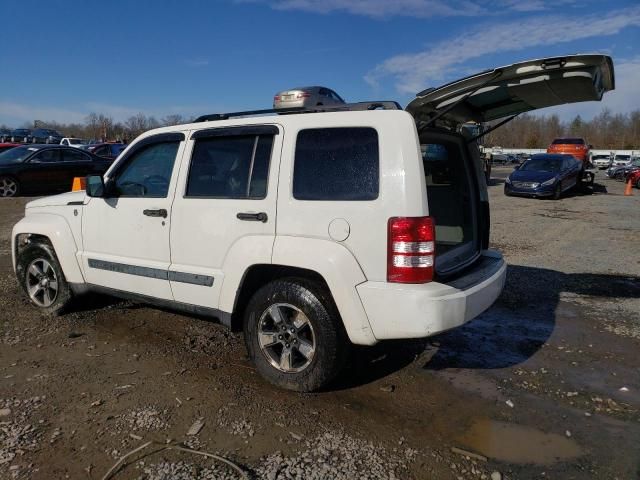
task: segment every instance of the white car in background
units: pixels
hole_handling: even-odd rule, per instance
[[[71,137],[65,137],[60,141],[60,145],[63,145],[78,148],[82,148],[86,146],[88,142],[84,139]]]
[[[591,158],[591,163],[596,167],[600,169],[606,169],[612,165],[612,160],[611,155],[607,154],[594,154]]]

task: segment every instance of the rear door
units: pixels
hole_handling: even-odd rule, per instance
[[[277,181],[282,137],[282,129],[275,125],[212,128],[195,131],[189,139],[172,211],[170,284],[176,301],[192,305],[217,309],[222,285],[226,275],[236,275],[235,282],[239,281],[247,265],[271,263],[276,220]]]

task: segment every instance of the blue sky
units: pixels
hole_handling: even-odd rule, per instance
[[[31,120],[82,121],[89,112],[105,113],[118,121],[140,112],[157,117],[177,113],[189,116],[205,113],[270,107],[275,91],[298,85],[315,84],[331,86],[349,101],[390,98],[406,105],[416,92],[491,67],[537,57],[593,51],[612,55],[616,66],[616,91],[607,95],[602,103],[591,102],[540,111],[570,118],[577,113],[589,118],[606,106],[616,113],[640,108],[640,1],[506,0],[169,0],[139,1],[50,0],[30,3],[3,0],[3,25],[0,34],[3,56],[0,83],[0,122],[14,127]]]

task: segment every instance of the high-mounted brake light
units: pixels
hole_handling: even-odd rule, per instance
[[[432,217],[391,217],[388,222],[388,246],[387,281],[395,283],[425,283],[433,280],[435,249],[435,236],[434,223]]]

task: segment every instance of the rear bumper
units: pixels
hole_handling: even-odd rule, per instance
[[[506,276],[506,263],[499,252],[485,251],[472,269],[468,270],[465,275],[447,284],[433,282],[426,284],[396,284],[384,282],[366,282],[356,287],[368,317],[374,335],[377,340],[427,337],[457,327],[474,318],[492,305],[502,291]]]

